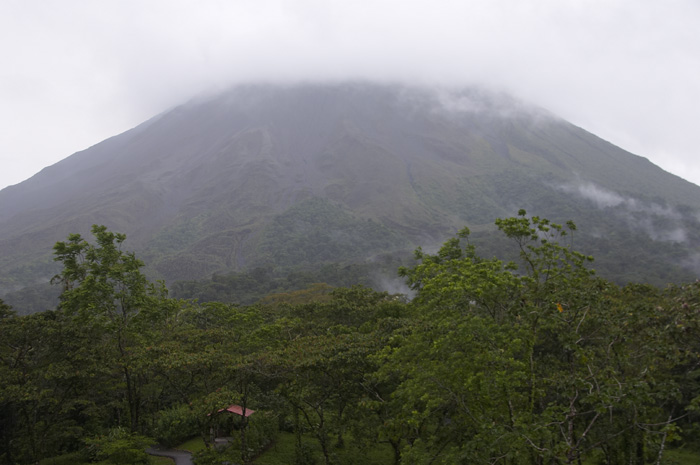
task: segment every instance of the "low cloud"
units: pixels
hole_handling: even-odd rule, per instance
[[[603,189],[591,183],[578,183],[580,184],[561,185],[559,189],[568,193],[577,195],[590,201],[597,205],[600,208],[608,208],[617,206],[626,203],[634,203],[634,199],[627,199],[614,192]]]
[[[688,239],[687,229],[682,225],[683,216],[673,208],[663,205],[656,204],[625,196],[619,193],[605,189],[590,182],[581,181],[576,183],[558,185],[556,189],[592,202],[597,207],[601,209],[608,209],[625,219],[631,228],[641,230],[655,241],[672,242],[684,242]]]
[[[395,277],[391,277],[384,275],[378,274],[372,277],[372,286],[375,290],[387,292],[392,295],[398,294],[405,295],[408,300],[412,300],[417,293],[409,287],[402,278]]]
[[[688,269],[693,271],[700,276],[700,253],[696,253],[682,261],[681,265]]]
[[[636,219],[628,217],[628,221],[632,227],[640,229],[646,233],[650,238],[656,241],[667,242],[674,242],[681,243],[687,241],[687,233],[685,228],[678,226],[668,229],[664,229],[654,224],[653,220],[650,218]]]
[[[622,207],[627,210],[635,212],[645,212],[652,215],[673,219],[681,219],[681,214],[671,207],[661,205],[654,203],[647,203],[635,198],[624,196],[616,192],[602,188],[593,183],[580,181],[576,183],[559,185],[557,188],[562,191],[573,194],[590,201],[600,208]]]
[[[466,114],[470,115],[483,114],[490,116],[503,118],[528,117],[529,123],[535,124],[552,120],[555,116],[544,109],[532,103],[521,100],[507,93],[492,90],[487,87],[475,87],[467,89],[439,88],[435,91],[436,106],[432,109],[436,112],[457,115]]]

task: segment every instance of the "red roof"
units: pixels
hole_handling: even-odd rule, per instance
[[[233,404],[228,407],[224,409],[222,409],[218,411],[219,413],[224,412],[229,412],[237,415],[244,416],[243,413],[243,407],[240,406],[235,404]],[[255,411],[251,409],[246,408],[245,411],[245,417],[247,417],[254,413]]]

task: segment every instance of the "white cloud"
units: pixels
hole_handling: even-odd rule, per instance
[[[592,201],[601,208],[612,207],[617,206],[624,203],[634,205],[635,201],[632,199],[626,199],[613,192],[602,189],[595,185],[590,183],[581,183],[575,188],[580,196]]]
[[[624,219],[631,228],[642,231],[652,239],[657,241],[672,242],[684,242],[687,238],[687,232],[682,224],[683,216],[673,208],[655,203],[649,203],[633,198],[623,196],[615,192],[608,190],[589,182],[580,182],[555,186],[557,189],[590,201],[601,209],[609,209]]]

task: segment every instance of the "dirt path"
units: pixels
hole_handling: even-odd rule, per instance
[[[157,447],[150,447],[145,451],[150,455],[167,457],[171,458],[175,461],[175,465],[194,465],[192,458],[192,454],[189,452],[180,450],[159,448]]]

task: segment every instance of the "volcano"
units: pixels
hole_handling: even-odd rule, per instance
[[[576,247],[597,257],[595,266],[602,275],[619,282],[644,281],[659,285],[693,279],[698,265],[700,188],[540,108],[507,95],[476,89],[440,89],[360,82],[328,84],[241,85],[219,94],[197,98],[46,168],[28,180],[0,191],[0,295],[48,281],[57,270],[51,254],[53,244],[74,232],[88,236],[91,225],[102,224],[129,237],[125,245],[147,263],[147,274],[168,282],[207,279],[215,275],[267,267],[282,273],[330,264],[372,263],[385,257],[406,255],[417,246],[434,247],[468,225],[488,253],[498,254],[500,245],[492,237],[494,219],[515,214],[520,208],[560,223],[571,219],[579,225]]]

